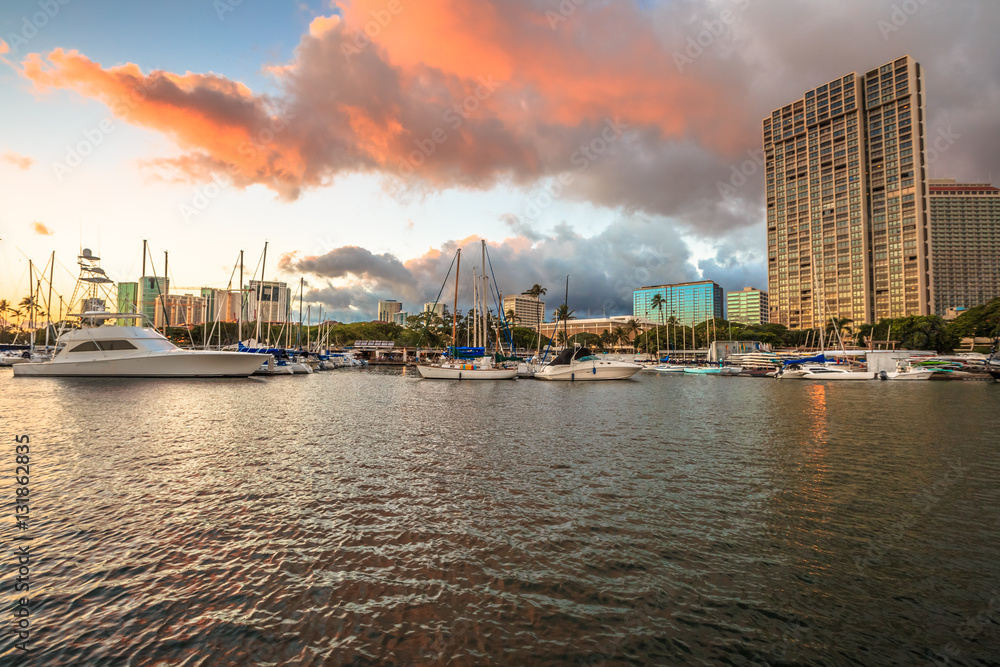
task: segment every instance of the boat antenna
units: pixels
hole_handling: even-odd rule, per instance
[[[564,336],[567,348],[569,344],[568,333],[568,319],[569,315],[568,302],[568,285],[570,276],[569,273],[566,277],[565,298],[563,306],[564,306]]]

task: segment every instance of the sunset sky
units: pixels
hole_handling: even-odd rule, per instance
[[[115,281],[138,279],[143,238],[148,240],[160,274],[168,250],[171,282],[177,288],[225,287],[242,248],[250,277],[268,240],[267,278],[307,283],[306,301],[346,322],[374,318],[378,298],[397,298],[412,313],[436,294],[457,246],[468,244],[462,271],[480,262],[471,250],[486,238],[500,287],[506,294],[546,285],[553,311],[566,275],[571,274],[570,306],[578,316],[631,313],[631,290],[641,285],[709,278],[730,290],[766,285],[762,168],[757,167],[761,118],[807,90],[853,70],[861,73],[908,53],[925,67],[928,138],[952,138],[930,164],[930,176],[1000,182],[1000,3],[984,0],[852,0],[843,2],[518,0],[353,0],[346,2],[265,3],[248,0],[185,0],[165,3],[10,0],[0,5],[0,296],[17,301],[28,292],[27,257],[42,265],[56,251],[56,291],[71,296],[80,247],[92,248]]]

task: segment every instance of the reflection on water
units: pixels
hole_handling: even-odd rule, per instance
[[[433,382],[384,370],[345,370],[306,376],[227,381],[17,379],[0,374],[0,404],[8,433],[32,434],[33,543],[42,556],[34,567],[33,658],[46,665],[131,664],[604,664],[924,664],[988,664],[1000,655],[998,455],[993,423],[1000,387],[981,383],[809,383],[714,377],[646,376],[624,383]],[[17,656],[11,633],[3,633],[0,656]],[[12,522],[2,522],[3,538],[11,544]]]

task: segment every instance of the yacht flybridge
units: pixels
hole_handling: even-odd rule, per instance
[[[90,310],[72,315],[79,318],[81,327],[61,334],[57,342],[57,352],[51,361],[39,363],[20,363],[13,368],[14,376],[37,376],[60,377],[69,376],[132,377],[247,377],[269,359],[271,355],[236,352],[182,350],[154,329],[140,326],[118,326],[112,323],[117,320],[142,320],[142,314],[109,312],[103,310],[104,299],[98,297],[98,285],[112,282],[97,264],[100,259],[85,248],[78,259],[81,269],[80,283],[87,284],[84,304]]]

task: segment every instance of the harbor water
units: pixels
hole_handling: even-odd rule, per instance
[[[628,664],[979,665],[1000,663],[1000,385],[986,382],[817,382],[653,374],[611,383],[467,382],[420,380],[411,372],[372,369],[241,380],[15,379],[7,368],[0,373],[0,404],[5,442],[1,492],[9,508],[15,503],[15,435],[30,437],[30,511],[26,527],[17,528],[13,508],[1,522],[4,611],[0,626],[0,664],[29,660],[18,645],[19,600],[28,597],[31,665],[624,665]],[[30,545],[30,591],[15,593],[15,546]]]

